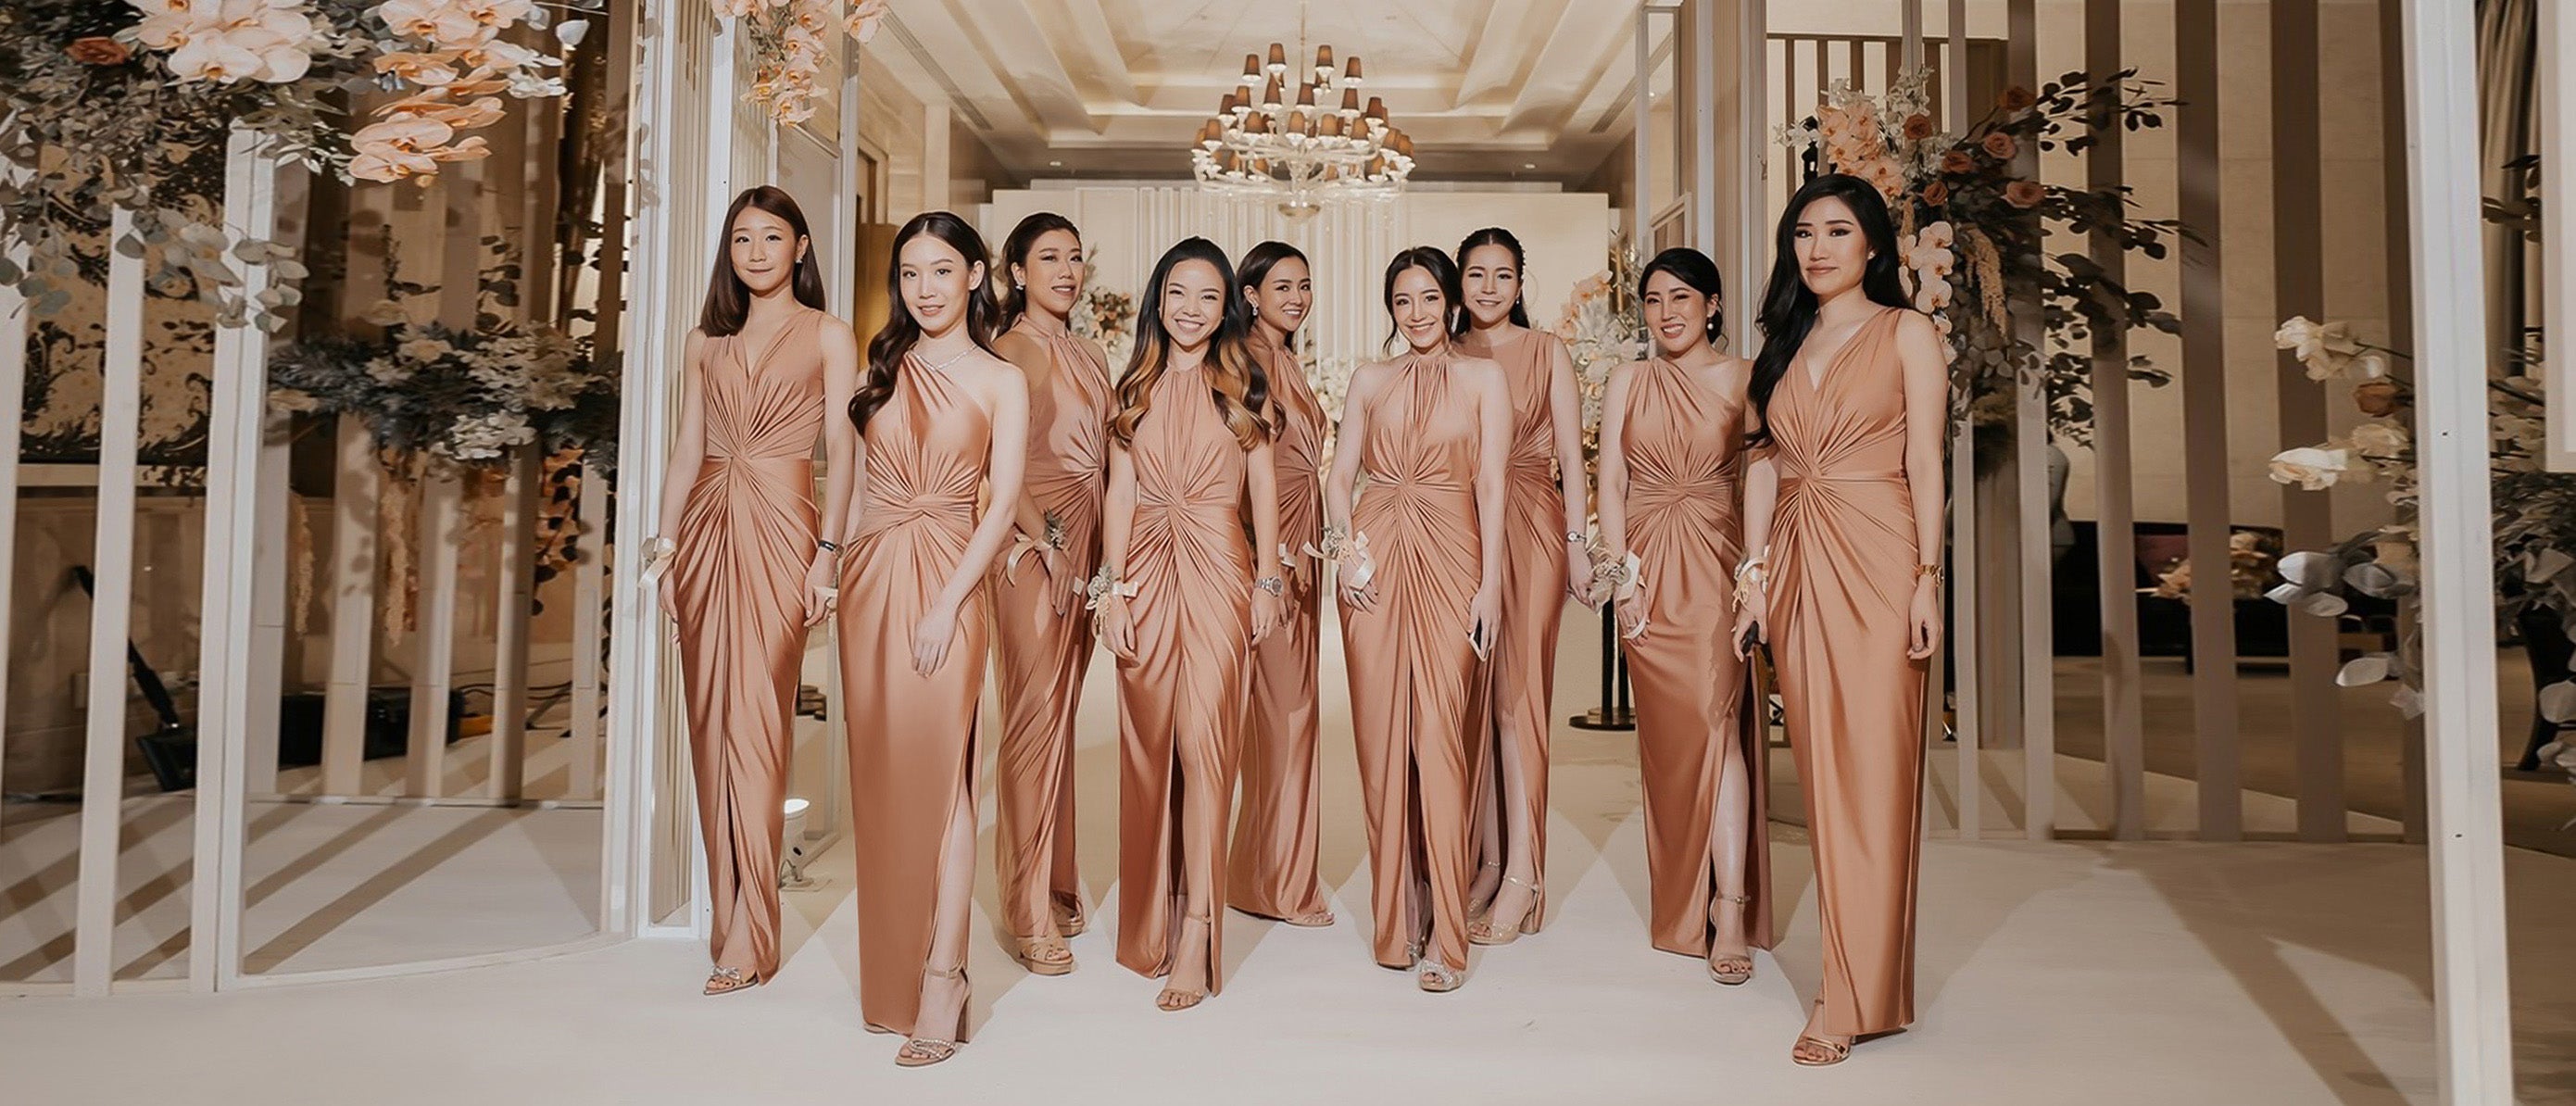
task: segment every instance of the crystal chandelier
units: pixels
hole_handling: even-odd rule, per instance
[[[1348,199],[1386,199],[1399,193],[1414,166],[1412,139],[1389,123],[1382,99],[1373,96],[1361,103],[1362,64],[1353,56],[1337,76],[1331,46],[1317,46],[1311,71],[1292,73],[1283,43],[1272,42],[1266,59],[1247,53],[1241,85],[1223,98],[1220,108],[1201,128],[1192,155],[1196,178],[1207,191],[1273,197],[1280,211],[1293,219],[1313,215],[1324,203]]]

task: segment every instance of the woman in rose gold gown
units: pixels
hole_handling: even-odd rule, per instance
[[[1604,549],[1602,586],[1610,591],[1634,688],[1654,945],[1661,950],[1705,958],[1711,978],[1727,986],[1746,983],[1754,971],[1750,949],[1772,945],[1764,803],[1766,755],[1762,729],[1746,703],[1747,665],[1725,641],[1735,610],[1732,575],[1742,556],[1738,502],[1749,365],[1716,349],[1722,323],[1719,269],[1696,249],[1668,249],[1643,270],[1637,295],[1657,357],[1613,370],[1604,399],[1599,458],[1599,511]]]
[[[1775,266],[1760,322],[1765,338],[1748,390],[1758,426],[1746,484],[1746,542],[1756,551],[1740,576],[1745,601],[1730,641],[1756,630],[1770,641],[1814,846],[1823,957],[1820,991],[1791,1057],[1805,1066],[1839,1063],[1861,1037],[1896,1031],[1912,1021],[1914,925],[1920,844],[1925,663],[1941,635],[1939,568],[1947,378],[1941,339],[1928,318],[1904,306],[1893,225],[1876,188],[1848,175],[1821,176],[1794,195],[1780,226]]]
[[[951,1057],[966,1038],[966,947],[973,881],[978,705],[987,659],[987,572],[1009,536],[1011,515],[979,505],[1016,502],[1020,490],[1027,422],[1025,385],[1019,371],[982,347],[996,313],[985,278],[984,247],[969,224],[948,212],[917,216],[897,234],[890,283],[899,290],[901,308],[870,344],[868,374],[850,403],[863,461],[846,550],[838,627],[845,700],[839,712],[849,740],[863,1019],[872,1030],[908,1035],[896,1063],[922,1067]]]
[[[1231,906],[1246,913],[1305,927],[1330,925],[1334,918],[1319,876],[1318,696],[1319,572],[1307,551],[1322,540],[1321,455],[1326,429],[1323,411],[1293,350],[1294,336],[1312,303],[1311,274],[1304,255],[1286,243],[1263,242],[1246,253],[1236,279],[1252,312],[1252,346],[1268,380],[1280,535],[1273,562],[1286,581],[1287,601],[1282,623],[1254,652],[1251,721],[1246,738],[1228,884]]]
[[[1084,249],[1075,227],[1061,216],[1044,212],[1023,218],[1004,244],[1013,289],[994,348],[1027,376],[1031,422],[1025,492],[1017,506],[1015,544],[994,579],[996,678],[1002,721],[996,766],[998,809],[995,849],[1004,922],[1017,943],[1015,955],[1032,974],[1053,976],[1072,972],[1075,960],[1065,941],[1088,925],[1075,860],[1073,745],[1079,695],[1092,650],[1092,619],[1080,596],[1083,583],[1096,567],[1105,475],[1104,429],[1110,390],[1105,362],[1097,345],[1072,333],[1068,319],[1082,292]]]
[[[1477,743],[1476,825],[1481,863],[1470,893],[1470,910],[1486,913],[1469,932],[1476,944],[1505,945],[1543,925],[1551,694],[1559,623],[1568,596],[1589,605],[1589,572],[1569,573],[1569,565],[1587,565],[1587,502],[1580,433],[1580,403],[1569,353],[1561,339],[1532,328],[1520,294],[1524,252],[1510,231],[1490,227],[1468,236],[1457,250],[1464,300],[1456,338],[1461,353],[1501,364],[1512,399],[1512,436],[1508,452],[1501,636],[1490,664]]]
[[[677,623],[698,812],[708,863],[713,970],[703,990],[714,996],[771,980],[779,961],[779,861],[800,670],[809,629],[828,615],[835,585],[833,552],[820,535],[839,532],[857,439],[847,425],[824,415],[846,403],[856,384],[858,345],[848,325],[825,313],[822,277],[798,205],[780,189],[764,186],[738,195],[727,214],[725,240],[696,331],[689,336],[678,429],[656,547],[671,559],[658,584],[662,605]],[[827,442],[831,463],[821,519],[812,494],[812,456],[818,435]]]
[[[1169,979],[1155,1001],[1165,1011],[1187,1010],[1222,988],[1222,951],[1216,913],[1226,901],[1226,831],[1249,692],[1250,653],[1278,622],[1284,585],[1275,566],[1257,567],[1253,550],[1276,545],[1276,497],[1263,375],[1245,342],[1247,315],[1224,254],[1205,238],[1190,238],[1169,249],[1154,269],[1138,319],[1139,341],[1119,385],[1112,423],[1109,496],[1104,518],[1103,568],[1095,585],[1104,642],[1119,661],[1121,751],[1119,962],[1142,975]],[[1245,504],[1250,504],[1252,541],[1245,540]]]
[[[1457,269],[1445,254],[1426,246],[1400,252],[1387,269],[1385,300],[1408,352],[1393,361],[1365,365],[1353,374],[1326,496],[1326,552],[1336,564],[1372,879],[1373,953],[1382,966],[1413,969],[1420,989],[1446,993],[1461,985],[1467,956],[1467,891],[1473,872],[1474,701],[1480,696],[1483,663],[1501,627],[1504,470],[1511,404],[1501,368],[1490,361],[1460,356],[1449,343],[1458,297]],[[1363,470],[1370,483],[1352,502]]]

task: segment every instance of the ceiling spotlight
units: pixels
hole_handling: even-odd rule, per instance
[[[1059,160],[1051,160],[1049,163],[1050,167],[1062,167],[1063,162]]]

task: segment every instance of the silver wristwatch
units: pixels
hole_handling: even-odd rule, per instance
[[[1284,595],[1284,580],[1281,576],[1272,575],[1259,577],[1252,581],[1252,587],[1276,597]]]

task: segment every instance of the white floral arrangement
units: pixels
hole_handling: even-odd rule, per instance
[[[1623,234],[1612,236],[1607,268],[1578,281],[1553,332],[1568,345],[1582,403],[1582,434],[1588,469],[1596,462],[1603,401],[1610,373],[1620,365],[1645,358],[1650,345],[1635,290],[1644,262]]]
[[[1076,302],[1068,320],[1070,328],[1074,333],[1097,343],[1102,347],[1115,375],[1132,350],[1136,310],[1132,295],[1102,286],[1095,278],[1096,267],[1086,262],[1082,298]]]
[[[2382,483],[2396,516],[2391,524],[2352,536],[2330,549],[2292,553],[2280,563],[2284,582],[2270,597],[2303,613],[2332,618],[2350,609],[2347,593],[2405,601],[2417,592],[2420,489],[2416,456],[2406,420],[2411,411],[2411,383],[2396,367],[2410,360],[2402,353],[2357,339],[2348,324],[2296,318],[2284,322],[2274,337],[2279,348],[2293,351],[2311,380],[2352,382],[2353,402],[2370,419],[2329,442],[2280,451],[2268,462],[2271,479],[2312,492],[2346,484]],[[2576,475],[2545,472],[2544,398],[2517,369],[2538,363],[2537,342],[2510,351],[2488,380],[2491,470],[2500,617],[2511,618],[2533,609],[2555,612],[2563,629],[2576,634]],[[2345,687],[2396,681],[2392,703],[2410,718],[2423,712],[2418,644],[2410,628],[2394,650],[2364,655],[2344,665],[2337,678]],[[2576,722],[2576,680],[2563,680],[2541,688],[2538,704],[2551,722]],[[2576,750],[2561,745],[2543,755],[2576,772]]]
[[[769,104],[773,117],[781,124],[803,123],[816,113],[818,101],[827,91],[817,85],[828,47],[837,30],[863,44],[871,41],[889,12],[888,0],[744,0],[712,0],[717,15],[740,21],[749,33],[757,56],[752,99]]]

